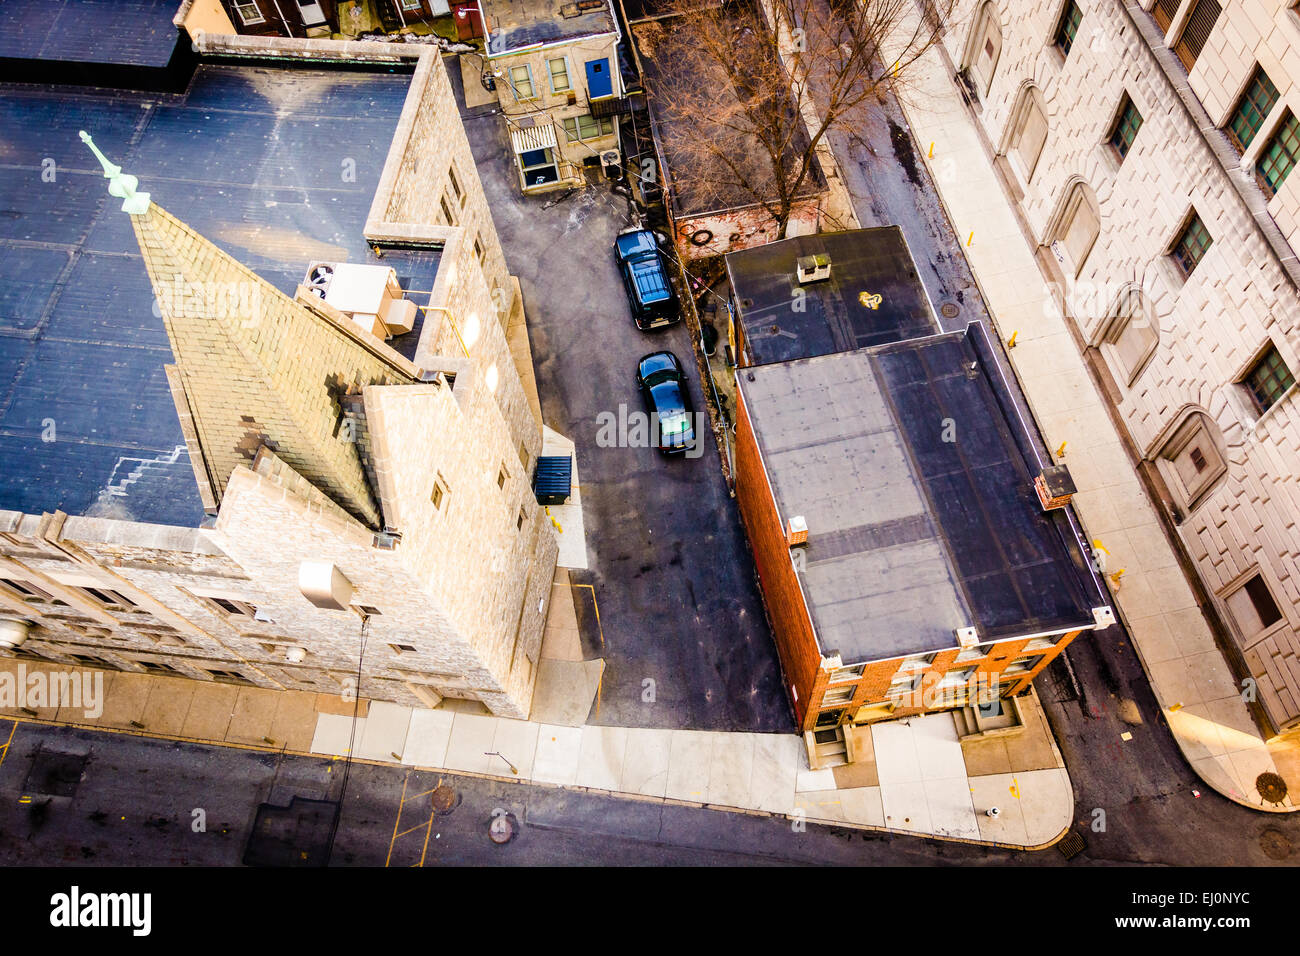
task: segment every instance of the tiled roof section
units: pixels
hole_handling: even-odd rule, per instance
[[[411,364],[376,339],[369,344],[346,326],[299,304],[157,205],[151,204],[146,214],[130,217],[148,273],[154,286],[210,483],[218,502],[233,470],[250,464],[264,445],[372,529],[383,524],[354,445],[340,430],[340,400],[347,391],[369,384],[393,384],[415,381]]]

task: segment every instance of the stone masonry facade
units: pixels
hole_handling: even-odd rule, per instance
[[[1300,176],[1285,175],[1300,98],[1300,16],[1280,0],[1226,0],[1216,18],[1212,0],[1158,0],[1140,5],[1112,0],[967,0],[948,26],[944,41],[1009,192],[1017,200],[1028,242],[1092,366],[1105,385],[1151,490],[1203,586],[1203,609],[1218,623],[1226,657],[1245,687],[1255,686],[1269,735],[1300,728],[1300,422],[1293,379],[1300,366],[1300,272],[1293,249],[1300,236]],[[1131,467],[1129,462],[1070,461],[1071,469],[1104,480],[1105,469]]]
[[[86,666],[348,695],[428,707],[449,696],[480,701],[495,715],[528,716],[558,549],[549,521],[531,494],[531,473],[541,449],[541,434],[507,346],[503,324],[513,304],[510,278],[442,62],[434,51],[422,51],[366,229],[372,245],[432,245],[442,250],[414,364],[367,336],[344,336],[333,362],[377,362],[377,374],[354,378],[341,402],[305,403],[309,411],[355,419],[365,443],[365,467],[347,475],[364,481],[386,534],[328,480],[292,458],[298,437],[261,445],[225,473],[219,511],[212,526],[194,530],[53,513],[39,516],[0,512],[0,616],[26,628],[26,639],[0,653]],[[312,344],[339,336],[338,317],[313,301],[270,299],[294,321],[233,323],[231,332],[247,355],[277,354],[262,335],[293,334],[300,319]],[[299,568],[304,561],[332,563],[354,587],[350,605],[369,614],[363,631],[361,615],[311,606],[299,590]],[[204,253],[206,241],[179,224],[152,251],[159,263]],[[202,420],[205,389],[186,387],[192,419],[185,434],[209,460]],[[222,283],[238,265],[228,258],[204,276]],[[441,215],[444,194],[455,201],[453,224]],[[277,40],[276,52],[289,56],[301,41]],[[203,349],[176,366],[202,369]],[[145,217],[166,224],[173,220],[154,206]],[[294,388],[270,375],[268,392]],[[361,685],[356,676],[364,639]]]

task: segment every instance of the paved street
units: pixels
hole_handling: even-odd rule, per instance
[[[612,257],[613,237],[629,224],[625,202],[601,183],[556,202],[557,196],[521,199],[508,153],[503,121],[490,107],[467,112],[464,120],[510,269],[521,281],[545,423],[575,441],[591,570],[572,573],[574,583],[594,585],[606,647],[590,645],[598,631],[593,620],[582,621],[589,656],[604,655],[606,666],[595,724],[711,730],[791,732],[792,720],[738,514],[723,482],[717,446],[706,433],[701,458],[668,460],[649,448],[597,447],[597,415],[642,409],[633,373],[640,356],[668,347],[686,366],[696,408],[705,409],[688,333],[682,325],[648,334],[635,329]]]

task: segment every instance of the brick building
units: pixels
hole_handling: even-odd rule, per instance
[[[617,116],[627,108],[619,61],[621,34],[609,0],[577,0],[563,4],[557,0],[478,0],[486,35],[484,69],[493,79],[508,131],[522,190],[530,194],[584,183],[583,166],[599,165],[601,152],[619,148]]]
[[[91,446],[69,435],[31,449],[1,503],[50,501],[43,515],[0,509],[0,651],[81,665],[435,705],[443,696],[475,700],[497,715],[527,717],[557,553],[554,534],[531,493],[530,474],[541,448],[541,427],[531,411],[505,338],[511,284],[441,59],[428,51],[406,79],[404,102],[369,188],[337,202],[334,214],[346,216],[355,200],[371,196],[364,240],[380,250],[357,264],[392,276],[383,294],[416,304],[416,325],[407,332],[336,307],[301,284],[290,295],[158,205],[163,193],[206,216],[208,210],[165,181],[146,195],[109,163],[104,174],[124,207],[104,229],[127,227],[149,280],[117,291],[116,307],[146,329],[156,320],[172,353],[163,378],[182,442],[166,458],[119,458],[106,488]],[[127,381],[25,382],[52,392],[88,391],[93,412],[87,423],[48,405],[67,433],[84,427],[112,442],[122,388],[152,409],[161,368],[141,367]],[[224,68],[199,75],[192,89],[201,99],[257,81],[261,73]],[[267,171],[266,159],[241,154],[240,144],[263,141],[236,137],[202,146],[222,152],[224,176],[235,178],[246,163]],[[389,107],[392,79],[359,77],[350,83],[376,112]],[[299,95],[312,88],[349,95],[334,74],[295,75]],[[322,143],[301,145],[307,156],[329,150],[340,134],[317,112]],[[330,247],[262,226],[289,249]],[[325,567],[337,607],[321,603],[316,582]],[[202,527],[183,526],[197,484]],[[248,241],[262,262],[276,247],[260,236]],[[31,374],[53,376],[59,367],[36,356]],[[219,209],[214,220],[226,235],[240,235]],[[455,224],[425,219],[451,207]],[[237,189],[225,203],[244,215]],[[119,256],[115,272],[141,266]],[[248,209],[266,208],[253,188]],[[343,155],[344,170],[368,159]]]
[[[801,731],[828,736],[851,724],[982,704],[994,710],[1021,692],[1081,632],[1113,624],[1112,613],[1064,493],[1045,502],[1036,489],[1037,478],[1056,474],[1021,419],[981,325],[941,334],[896,227],[788,239],[726,257],[744,335],[737,378],[736,493]]]
[[[1055,0],[1029,3],[968,2],[946,31],[946,50],[961,75],[991,158],[1020,212],[1024,236],[1072,327],[1171,538],[1180,546],[1185,569],[1236,678],[1255,682],[1265,737],[1300,727],[1300,552],[1295,533],[1300,510],[1300,423],[1293,394],[1300,355],[1300,269],[1294,251],[1300,238],[1300,180],[1288,176],[1300,151],[1300,19],[1294,6],[1274,0],[1143,0]]]

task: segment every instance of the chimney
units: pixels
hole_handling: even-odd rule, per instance
[[[1048,511],[1065,507],[1077,489],[1071,477],[1067,465],[1056,465],[1045,468],[1033,483],[1044,511]]]
[[[813,255],[799,257],[796,261],[796,277],[798,284],[803,285],[828,279],[831,271],[831,260],[829,255],[825,253],[818,253]]]
[[[805,518],[799,514],[790,518],[787,523],[787,545],[792,547],[806,544],[808,539],[808,527]]]
[[[978,630],[974,627],[964,627],[956,629],[956,636],[960,647],[965,649],[977,646],[979,643]]]

